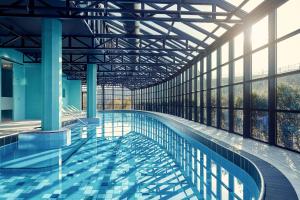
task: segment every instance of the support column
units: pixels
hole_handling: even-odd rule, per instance
[[[97,103],[96,103],[97,85],[97,65],[95,64],[88,64],[87,67],[87,118],[94,118],[96,117]]]
[[[42,130],[56,130],[60,129],[61,125],[61,117],[62,95],[62,32],[62,25],[60,20],[54,19],[43,19],[42,26],[42,100]]]

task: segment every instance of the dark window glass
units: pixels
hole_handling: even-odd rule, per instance
[[[268,116],[268,112],[260,111],[252,111],[251,114],[251,119],[252,129],[251,136],[259,140],[267,142],[268,140],[268,122],[269,118]]]
[[[229,113],[228,109],[222,109],[221,116],[221,128],[227,130],[228,130],[229,126]]]
[[[281,112],[277,113],[277,144],[283,147],[284,147],[298,151],[300,151],[300,114],[298,113],[286,113]]]
[[[234,132],[241,134],[243,133],[243,110],[235,110],[234,113]]]
[[[268,107],[268,82],[267,80],[263,80],[261,81],[256,81],[252,83],[252,92],[251,96],[252,106],[253,109],[267,109]]]
[[[238,84],[240,85],[235,85],[234,88],[234,108],[243,108],[243,84]]]
[[[300,110],[300,74],[295,74],[293,75],[281,77],[277,79],[277,108],[283,110]]]

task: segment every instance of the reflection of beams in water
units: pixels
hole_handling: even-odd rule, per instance
[[[56,171],[55,177],[58,177],[54,180],[51,180],[47,186],[39,188],[34,188],[27,194],[34,198],[38,198],[46,193],[53,193],[56,189],[60,189],[65,198],[72,198],[74,191],[79,192],[83,184],[90,187],[109,193],[113,190],[117,192],[120,188],[119,184],[129,183],[128,188],[123,190],[118,197],[122,197],[126,198],[133,197],[137,193],[143,194],[143,198],[147,199],[151,199],[155,197],[159,197],[163,199],[175,198],[179,195],[178,199],[183,196],[188,197],[182,192],[191,189],[185,181],[178,181],[176,174],[180,175],[179,168],[172,164],[173,162],[167,155],[164,150],[160,148],[157,144],[153,143],[137,133],[131,132],[131,133],[117,139],[109,140],[94,137],[88,140],[86,144],[79,149],[77,153],[73,155],[69,161],[62,165],[61,172]],[[108,182],[108,186],[102,186],[105,177],[109,176]],[[52,176],[53,173],[40,173],[39,177],[47,176],[47,174]],[[26,187],[31,186],[30,183],[26,183]],[[108,170],[106,174],[102,175],[105,170]],[[81,183],[78,186],[72,183]],[[132,184],[132,178],[136,181]],[[85,181],[91,179],[91,183]],[[63,187],[60,187],[61,183]]]
[[[170,156],[171,154],[164,151],[161,151],[161,148],[151,148],[151,147],[160,146],[156,141],[143,134],[139,133],[138,135],[142,137],[136,137],[132,140],[135,140],[135,143],[139,145],[141,147],[137,149],[141,149],[143,148],[147,151],[146,149],[151,150],[154,156],[158,155],[158,156],[155,161],[159,161],[161,162],[166,161],[167,166],[168,165],[167,169],[177,167],[178,170],[177,173],[176,178],[178,182],[186,184],[189,189],[189,185],[194,185],[185,177],[185,173],[179,166],[181,165],[177,165],[172,159],[167,160],[169,154]],[[162,164],[156,169],[152,167],[154,166],[150,166],[150,171],[153,175],[156,174],[156,175],[165,167],[162,162]],[[193,188],[192,189],[192,193],[189,194],[197,193],[195,194],[199,193]],[[186,180],[183,182],[180,180],[180,176],[181,177]],[[188,196],[190,195],[184,190],[185,195]],[[152,146],[149,148],[149,144]],[[162,148],[162,149],[166,150],[163,147]],[[150,158],[153,159],[153,157]],[[183,185],[180,186],[183,187]],[[151,159],[150,162],[151,164]]]
[[[126,173],[121,174],[118,179],[113,180],[112,183],[121,181],[125,179],[137,170],[141,177],[137,179],[138,184],[131,187],[130,190],[131,192],[135,190],[137,185],[147,190],[147,194],[155,196],[162,194],[167,195],[169,199],[174,195],[178,195],[179,190],[184,192],[186,197],[189,196],[185,191],[190,188],[187,181],[179,181],[178,175],[182,176],[180,171],[171,158],[167,158],[166,152],[151,141],[144,137],[138,134],[131,133],[131,134],[126,136],[122,142],[124,144],[128,144],[127,148],[125,145],[125,151],[134,149],[134,151],[130,151],[130,154],[136,159],[142,157],[139,161],[135,163],[135,167],[131,167]],[[127,195],[122,195],[123,198]],[[193,195],[193,192],[190,193]]]

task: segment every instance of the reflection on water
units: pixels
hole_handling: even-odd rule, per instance
[[[119,137],[133,132],[143,135],[155,142],[165,149],[168,154],[171,155],[176,162],[176,164],[180,166],[183,173],[188,179],[201,199],[257,199],[259,195],[259,190],[253,179],[244,171],[201,144],[192,142],[181,136],[164,124],[155,119],[145,115],[137,113],[103,113],[98,115],[101,119],[102,137],[109,138]]]
[[[72,144],[72,131],[69,129],[67,129],[66,134],[66,145],[68,146]]]
[[[218,199],[247,200],[258,199],[258,189],[253,179],[242,170],[213,152],[201,144],[194,142],[171,129],[164,124],[150,117],[133,112],[125,113],[108,112],[99,114],[100,124],[86,127],[76,126],[71,130],[71,145],[66,148],[53,150],[53,153],[43,152],[36,154],[30,152],[29,156],[19,155],[17,160],[11,160],[17,164],[29,162],[33,165],[41,165],[41,158],[48,160],[55,154],[53,160],[60,166],[56,170],[31,174],[27,173],[19,174],[0,174],[0,199],[112,199]],[[74,145],[83,144],[68,160],[63,162],[63,155]],[[17,185],[18,192],[13,191]],[[11,153],[16,151],[8,151]]]
[[[82,128],[81,126],[81,137],[82,139],[86,139],[87,137],[87,127],[83,126]]]
[[[100,119],[100,126],[96,127],[99,129],[99,133],[96,133],[103,137],[108,138],[112,138],[124,136],[132,131],[132,117],[133,117],[131,113],[101,113],[97,115]]]

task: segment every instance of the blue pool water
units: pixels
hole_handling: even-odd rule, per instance
[[[22,168],[21,163],[27,166],[27,170],[10,171],[8,170],[0,172],[0,199],[209,199],[230,199],[234,200],[245,199],[257,199],[259,195],[259,190],[253,179],[243,170],[207,148],[203,145],[187,139],[164,124],[153,118],[144,114],[132,112],[107,112],[97,114],[101,122],[97,125],[89,125],[86,131],[80,124],[72,127],[69,145],[65,147],[46,151],[29,150],[23,151],[19,149],[17,143],[0,148],[2,167]],[[39,171],[39,167],[53,165],[58,167]]]

